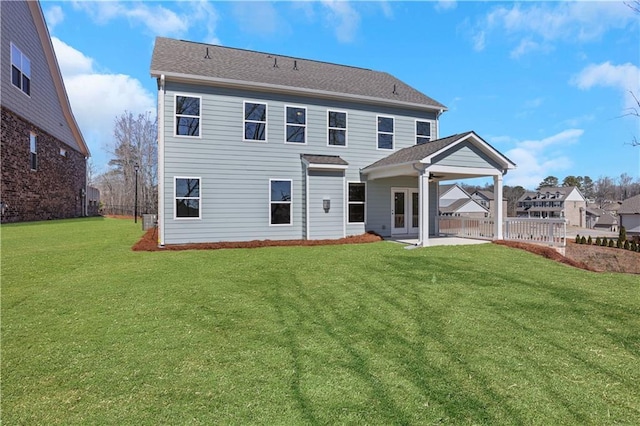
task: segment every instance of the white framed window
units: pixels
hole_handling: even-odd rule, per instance
[[[392,150],[394,149],[394,118],[386,116],[377,116],[377,149]]]
[[[343,111],[328,110],[327,118],[328,120],[328,146],[338,146],[347,147],[347,113]]]
[[[175,97],[175,136],[186,137],[200,138],[201,134],[201,128],[200,124],[201,118],[201,97],[176,94]]]
[[[174,219],[201,219],[201,178],[197,177],[174,177],[174,196],[175,200],[174,209]]]
[[[21,90],[25,94],[30,96],[31,78],[31,67],[29,58],[25,55],[22,52],[18,47],[11,43],[11,80],[13,85]]]
[[[267,103],[244,101],[244,128],[243,141],[258,141],[267,142]]]
[[[288,179],[270,179],[269,184],[270,196],[269,194],[270,225],[292,225],[292,180]]]
[[[366,217],[366,184],[359,182],[348,182],[348,223],[365,223]]]
[[[306,144],[306,123],[307,111],[306,107],[292,106],[285,106],[285,143],[291,143]]]
[[[30,132],[30,138],[29,136],[30,144],[30,169],[35,171],[36,169],[37,171],[37,136],[34,132]]]
[[[416,120],[416,144],[421,144],[426,143],[432,140],[431,131],[431,121],[426,121]]]

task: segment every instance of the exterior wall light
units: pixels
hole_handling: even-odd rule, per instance
[[[327,213],[328,213],[330,209],[331,200],[328,198],[324,198],[323,201],[323,208],[326,214]]]

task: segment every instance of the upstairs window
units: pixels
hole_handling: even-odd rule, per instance
[[[378,149],[388,149],[392,150],[394,147],[394,118],[388,117],[378,116],[377,121],[377,144]]]
[[[30,166],[31,170],[37,170],[37,135],[31,131],[30,136]]]
[[[365,183],[349,183],[348,196],[348,223],[364,223],[365,221],[366,188]]]
[[[416,121],[416,144],[421,144],[426,143],[432,140],[431,133],[431,122],[427,121]]]
[[[302,107],[296,107],[286,106],[286,143],[306,143],[306,108]]]
[[[11,42],[11,66],[12,84],[23,91],[25,94],[30,95],[30,85],[31,79],[30,60]]]
[[[267,105],[262,103],[244,102],[244,141],[266,141],[267,113]]]
[[[291,211],[292,195],[292,180],[272,180],[270,182],[270,225],[291,225],[292,223]]]
[[[175,218],[186,218],[197,219],[201,218],[200,201],[201,201],[200,192],[200,178],[175,177]]]
[[[346,146],[347,144],[346,134],[347,124],[347,112],[332,111],[328,111],[328,145],[333,146]]]
[[[175,121],[176,125],[175,128],[176,136],[193,137],[200,137],[201,98],[188,96],[176,95],[175,102]]]

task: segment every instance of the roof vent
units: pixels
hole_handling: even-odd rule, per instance
[[[298,70],[297,64],[297,60],[294,60],[294,63],[293,70]]]
[[[397,95],[398,93],[396,89],[396,84],[394,84],[393,87],[393,91],[392,93]]]
[[[273,67],[275,68],[279,68],[278,64],[277,63],[277,57],[274,57],[274,62]]]
[[[211,59],[210,55],[209,54],[209,49],[207,46],[206,51],[206,53],[204,57],[204,59]]]

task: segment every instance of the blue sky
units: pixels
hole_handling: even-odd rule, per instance
[[[135,113],[149,111],[155,115],[157,85],[148,73],[155,36],[164,36],[362,67],[388,72],[449,107],[440,120],[440,136],[473,130],[519,165],[505,177],[505,184],[534,188],[546,176],[588,175],[594,180],[601,176],[618,177],[622,172],[640,180],[640,148],[629,145],[635,135],[640,141],[640,118],[627,115],[635,104],[630,90],[640,96],[640,17],[621,2],[395,2],[299,1],[295,2],[115,1],[70,2],[42,1],[42,5],[74,113],[92,153],[94,167],[99,173],[106,170],[115,117],[127,110]]]

